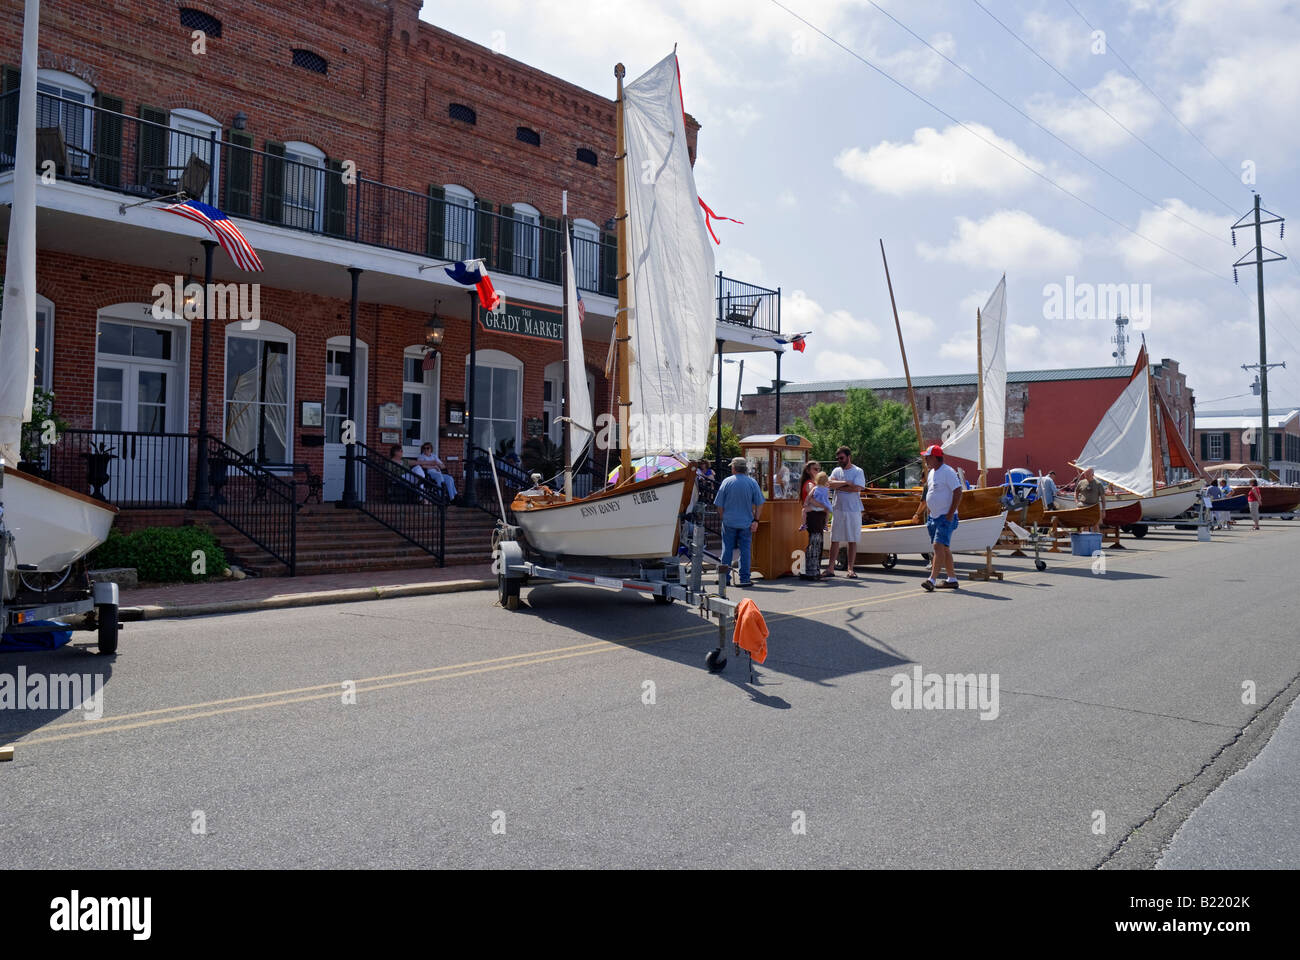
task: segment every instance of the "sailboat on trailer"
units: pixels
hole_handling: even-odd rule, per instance
[[[621,63],[617,68],[618,309],[615,329],[621,465],[616,486],[575,499],[570,491],[528,491],[516,497],[511,508],[530,548],[550,556],[652,559],[674,556],[680,541],[680,520],[693,496],[696,471],[691,465],[637,481],[632,467],[633,445],[640,437],[637,456],[683,453],[692,458],[703,453],[707,429],[691,429],[707,407],[714,325],[713,255],[702,218],[688,150],[677,57],[673,53],[625,88]],[[571,458],[584,442],[574,434],[592,433],[590,425],[577,423],[577,399],[587,394],[571,258],[567,253],[565,323],[569,359],[566,380]]]
[[[1140,502],[1143,520],[1170,519],[1184,513],[1196,503],[1203,485],[1199,477],[1201,470],[1182,439],[1177,426],[1164,401],[1156,389],[1150,372],[1146,347],[1143,343],[1128,385],[1104,415],[1080,454],[1071,464],[1081,470],[1092,469],[1097,478],[1125,492],[1117,496],[1107,496],[1107,511]],[[1183,467],[1196,475],[1192,479],[1171,483],[1166,482],[1168,470]]]

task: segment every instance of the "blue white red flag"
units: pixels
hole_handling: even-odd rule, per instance
[[[475,286],[478,292],[480,304],[485,311],[495,310],[500,300],[500,295],[496,292],[482,260],[468,261],[456,262],[454,266],[445,268],[447,275],[456,282],[468,286]]]
[[[221,210],[197,200],[190,200],[167,206],[164,210],[187,218],[201,224],[213,234],[238,268],[247,271],[263,271],[263,266],[254,249],[234,223]]]
[[[806,348],[805,340],[808,333],[799,333],[791,335],[772,337],[776,342],[783,345],[792,345],[793,349],[798,352],[804,352]]]
[[[585,322],[585,305],[580,290],[576,290],[577,298],[577,307],[580,324]]]

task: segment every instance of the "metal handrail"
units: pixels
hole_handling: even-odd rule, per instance
[[[295,485],[269,471],[248,455],[209,435],[208,442],[211,494],[209,501],[211,511],[259,547],[287,566],[290,577],[296,575],[297,544],[296,531],[298,508]],[[250,484],[233,483],[229,472],[232,465]]]
[[[439,566],[445,566],[446,512],[449,501],[441,485],[431,487],[420,482],[407,467],[382,456],[363,443],[357,442],[354,461],[374,482],[365,483],[367,497],[356,504],[358,509],[387,528],[436,558]],[[395,490],[402,496],[393,496]]]

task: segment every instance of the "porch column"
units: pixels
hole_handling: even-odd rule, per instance
[[[210,318],[208,308],[212,278],[214,250],[217,245],[216,240],[202,240],[205,261],[202,338],[197,468],[194,501],[196,509],[211,509],[209,482],[208,418],[210,359]]]
[[[774,433],[781,433],[781,363],[783,352],[779,350],[776,353],[775,408],[775,420],[773,430]]]
[[[476,353],[477,308],[478,304],[476,291],[472,290],[468,292],[469,304],[468,312],[470,327],[470,351],[466,394],[467,402],[467,430],[464,484],[464,492],[466,503],[471,507],[477,505],[476,484],[474,480],[474,440],[475,406]],[[520,388],[522,392],[522,382]]]
[[[723,339],[717,339],[717,418],[715,434],[715,458],[716,462],[715,473],[716,479],[719,484],[725,475],[723,469],[723,459],[721,446],[722,438],[722,422],[721,415],[723,399],[722,379],[723,369]],[[721,274],[719,274],[720,282],[721,284]]]
[[[356,406],[357,320],[359,277],[363,271],[359,268],[353,267],[347,269],[351,276],[351,292],[349,346],[348,408],[346,425],[350,425],[353,442],[346,444],[346,466],[343,496],[343,505],[348,508],[354,508],[358,505],[355,471],[356,450],[355,446],[356,416]]]

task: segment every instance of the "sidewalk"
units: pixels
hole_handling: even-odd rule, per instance
[[[122,608],[134,608],[139,614],[123,612],[123,619],[158,619],[413,596],[495,588],[496,580],[486,563],[444,567],[429,566],[398,570],[291,577],[256,578],[192,584],[148,585],[121,591],[119,601]]]

